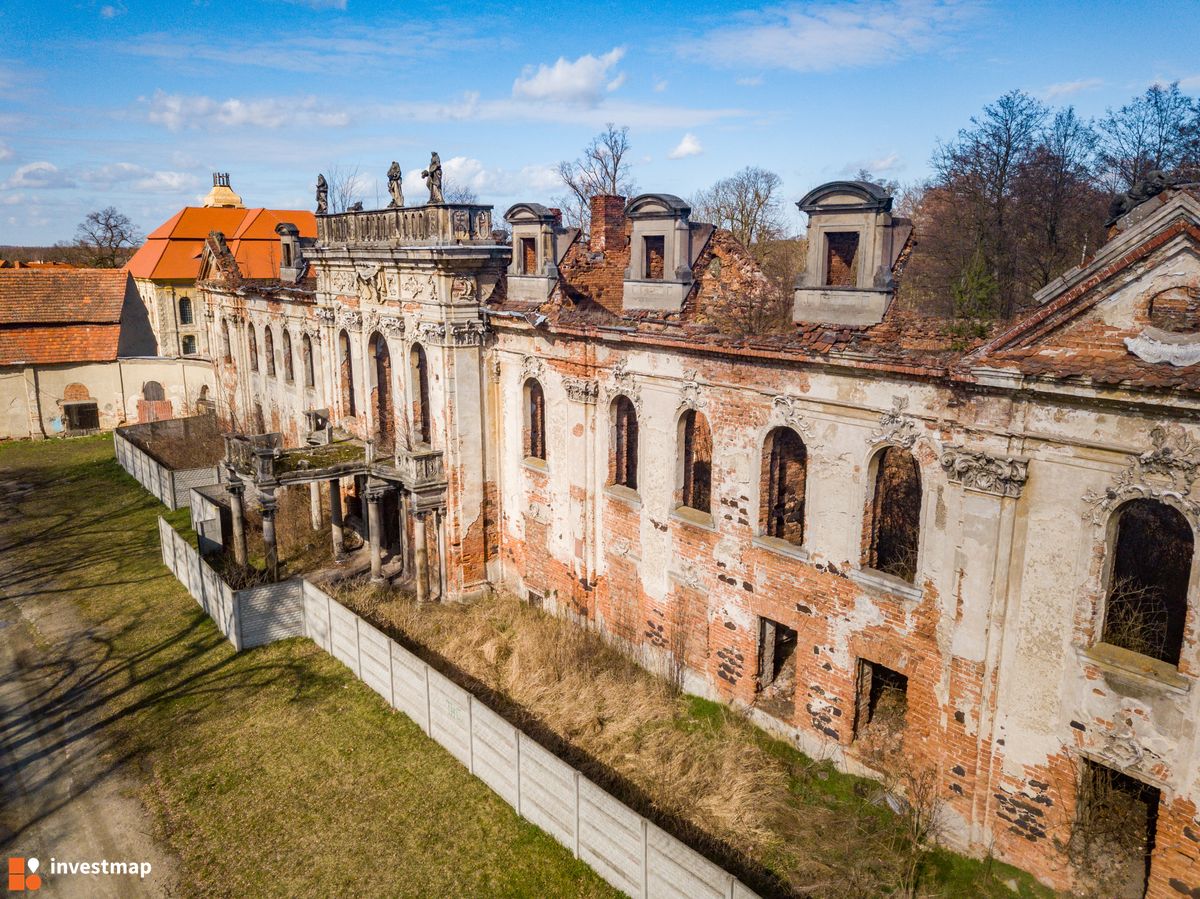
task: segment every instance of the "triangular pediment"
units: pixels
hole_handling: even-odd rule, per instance
[[[1200,200],[1188,192],[1178,191],[1105,244],[1091,259],[1057,279],[1038,294],[1039,305],[1011,327],[961,361],[958,373],[982,380],[1084,381],[1097,385],[1137,388],[1200,388]]]

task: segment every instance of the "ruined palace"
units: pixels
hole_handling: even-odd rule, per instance
[[[1131,798],[1126,825],[1151,849],[1144,890],[1149,896],[1200,896],[1197,733],[1200,630],[1195,552],[1200,464],[1200,189],[1184,185],[1159,191],[1113,222],[1107,243],[1036,296],[1034,310],[986,342],[970,343],[894,299],[913,231],[876,184],[837,181],[813,189],[799,204],[809,218],[807,268],[790,299],[789,326],[759,333],[737,326],[772,287],[730,233],[692,219],[688,203],[668,194],[594,197],[589,234],[563,226],[559,211],[528,201],[506,211],[509,238],[486,206],[443,203],[431,172],[431,203],[332,214],[320,199],[314,240],[280,221],[277,274],[245,273],[221,232],[207,236],[198,279],[215,369],[217,413],[229,431],[228,490],[236,518],[247,503],[260,507],[269,553],[278,491],[304,488],[331,505],[337,549],[351,526],[366,538],[374,577],[407,579],[422,599],[465,600],[501,589],[597,630],[650,666],[679,665],[686,690],[746,707],[756,722],[851,771],[878,771],[878,726],[884,718],[908,762],[932,773],[955,846],[1015,863],[1060,889],[1076,883],[1083,785],[1100,781]]]

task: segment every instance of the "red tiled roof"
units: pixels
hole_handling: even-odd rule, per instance
[[[47,364],[81,362],[107,362],[116,359],[121,328],[119,323],[106,324],[78,324],[16,327],[0,326],[0,366],[26,364]]]
[[[128,271],[136,278],[193,281],[198,277],[204,241],[213,230],[223,232],[244,278],[277,278],[279,274],[279,238],[274,229],[279,222],[290,222],[298,227],[302,238],[316,238],[315,214],[306,210],[281,210],[222,207],[186,207],[148,235],[147,240],[127,264]]]
[[[44,269],[0,269],[0,326],[30,324],[65,323],[119,323],[129,275],[124,270],[106,269]]]

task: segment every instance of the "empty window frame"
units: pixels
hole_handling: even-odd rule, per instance
[[[793,661],[798,641],[797,631],[783,624],[764,617],[759,617],[758,681],[757,686],[760,691],[766,690],[779,681],[789,663]],[[785,683],[777,684],[789,692],[794,689],[794,672]]]
[[[231,363],[233,360],[230,330],[228,320],[222,319],[221,337],[222,341],[223,358],[226,363]]]
[[[611,409],[612,423],[612,440],[610,454],[610,483],[636,490],[638,483],[638,420],[635,406],[627,396],[620,395],[613,401]]]
[[[525,457],[545,461],[547,457],[545,415],[545,399],[542,385],[535,379],[529,379],[525,382],[523,392],[525,417],[523,449]]]
[[[294,361],[292,341],[290,336],[290,332],[284,329],[282,333],[282,345],[284,376],[285,380],[290,383],[294,381]]]
[[[343,413],[348,416],[352,417],[356,415],[356,405],[353,374],[353,367],[351,343],[347,333],[344,329],[339,335],[339,375],[340,389]]]
[[[410,354],[410,388],[412,392],[412,426],[415,438],[418,443],[430,445],[432,431],[428,361],[426,353],[420,344],[414,344]]]
[[[1075,819],[1069,843],[1070,856],[1077,860],[1078,873],[1089,894],[1110,896],[1116,899],[1140,899],[1148,894],[1150,873],[1154,853],[1161,795],[1160,790],[1119,771],[1082,757],[1078,776]]]
[[[525,237],[520,239],[521,265],[521,274],[529,275],[533,275],[537,273],[537,262],[536,239],[531,237]]]
[[[193,355],[197,353],[197,341],[195,335],[184,335],[181,340],[181,349],[183,355]]]
[[[250,369],[253,371],[259,371],[259,354],[256,327],[252,324],[248,324],[247,331]]]
[[[273,377],[276,375],[276,362],[274,348],[273,334],[269,326],[264,329],[264,348],[266,367],[266,375]]]
[[[301,342],[301,353],[304,378],[304,386],[311,387],[315,386],[315,367],[313,355],[313,347],[311,338],[307,334],[303,334]]]
[[[910,452],[898,446],[888,446],[877,455],[872,496],[867,516],[864,566],[911,583],[915,582],[919,552],[922,491],[919,469],[916,460]]]
[[[789,427],[778,427],[769,433],[764,443],[762,458],[762,473],[760,481],[760,502],[763,533],[767,536],[785,540],[798,546],[803,543],[806,487],[806,447],[797,433]]]
[[[1122,505],[1117,512],[1115,540],[1113,546],[1102,641],[1175,665],[1179,663],[1186,619],[1188,590],[1194,549],[1192,528],[1182,514],[1172,506],[1153,499],[1138,499]]]
[[[858,232],[830,232],[825,235],[826,247],[826,277],[825,282],[826,286],[843,287],[857,287],[858,277],[858,260],[859,236]]]
[[[643,238],[644,258],[644,271],[643,276],[645,280],[663,280],[665,276],[665,237],[661,236],[647,236]]]
[[[678,486],[678,501],[680,505],[711,515],[712,445],[711,433],[705,416],[697,410],[689,409],[681,416],[679,426],[680,474]]]
[[[894,733],[902,729],[906,724],[908,677],[879,663],[860,659],[858,669],[855,734],[860,736],[866,727],[872,726]]]

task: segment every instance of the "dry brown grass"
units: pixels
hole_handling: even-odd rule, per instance
[[[683,695],[590,632],[506,596],[470,604],[418,605],[409,599],[357,580],[330,588],[337,599],[414,649],[441,670],[486,699],[514,722],[624,800],[732,868],[765,893],[830,896],[878,896],[912,880],[913,847],[904,823],[878,806],[878,796],[848,785],[852,780],[772,740],[730,709]]]

